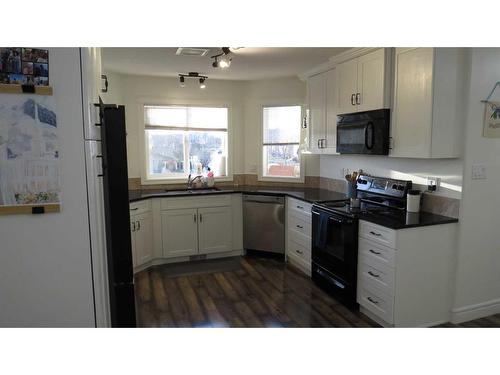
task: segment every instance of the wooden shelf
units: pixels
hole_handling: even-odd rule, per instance
[[[0,84],[0,93],[21,94],[23,94],[22,85],[10,84]],[[50,86],[35,86],[35,93],[33,94],[42,95],[53,95],[53,88]]]
[[[0,215],[17,214],[34,214],[33,208],[43,210],[43,212],[37,212],[40,213],[53,213],[60,212],[60,204],[35,204],[31,205],[18,205],[4,206],[0,206]]]

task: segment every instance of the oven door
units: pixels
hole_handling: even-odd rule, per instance
[[[358,221],[356,219],[334,214],[317,208],[313,208],[312,213],[313,228],[312,245],[312,262],[324,269],[333,277],[346,287],[352,288],[356,285],[357,273],[357,259]],[[324,218],[327,214],[327,220]]]

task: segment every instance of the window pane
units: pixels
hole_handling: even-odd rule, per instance
[[[153,178],[161,178],[178,177],[179,174],[184,174],[184,151],[183,132],[167,130],[146,130],[147,142],[149,155],[148,156],[148,174]]]
[[[202,128],[227,129],[228,125],[228,108],[210,107],[197,107],[175,106],[145,106],[145,125],[160,126]]]
[[[185,107],[177,107],[173,106],[169,107],[149,106],[145,106],[145,122],[147,125],[164,126],[172,126],[187,127],[187,111]]]
[[[263,139],[264,143],[300,143],[301,106],[285,106],[283,107],[265,107],[263,110]]]
[[[223,131],[212,131],[208,132],[194,131],[192,132],[188,132],[189,150],[190,173],[195,174],[199,174],[201,170],[204,174],[206,172],[208,167],[213,171],[215,176],[227,176],[227,132]]]
[[[299,145],[274,145],[270,146],[263,146],[263,158],[264,162],[263,171],[264,176],[291,177],[295,178],[300,177],[300,161],[298,155]]]
[[[188,110],[188,127],[203,128],[227,129],[228,119],[228,108],[191,107]]]

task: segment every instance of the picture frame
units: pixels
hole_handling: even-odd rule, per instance
[[[489,138],[500,138],[500,102],[492,101],[485,101],[484,125],[483,126],[483,136]]]

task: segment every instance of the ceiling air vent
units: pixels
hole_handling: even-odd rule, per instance
[[[211,49],[205,48],[201,48],[183,47],[179,47],[176,52],[176,55],[191,56],[198,56],[202,57],[206,55],[207,55],[210,50]]]

